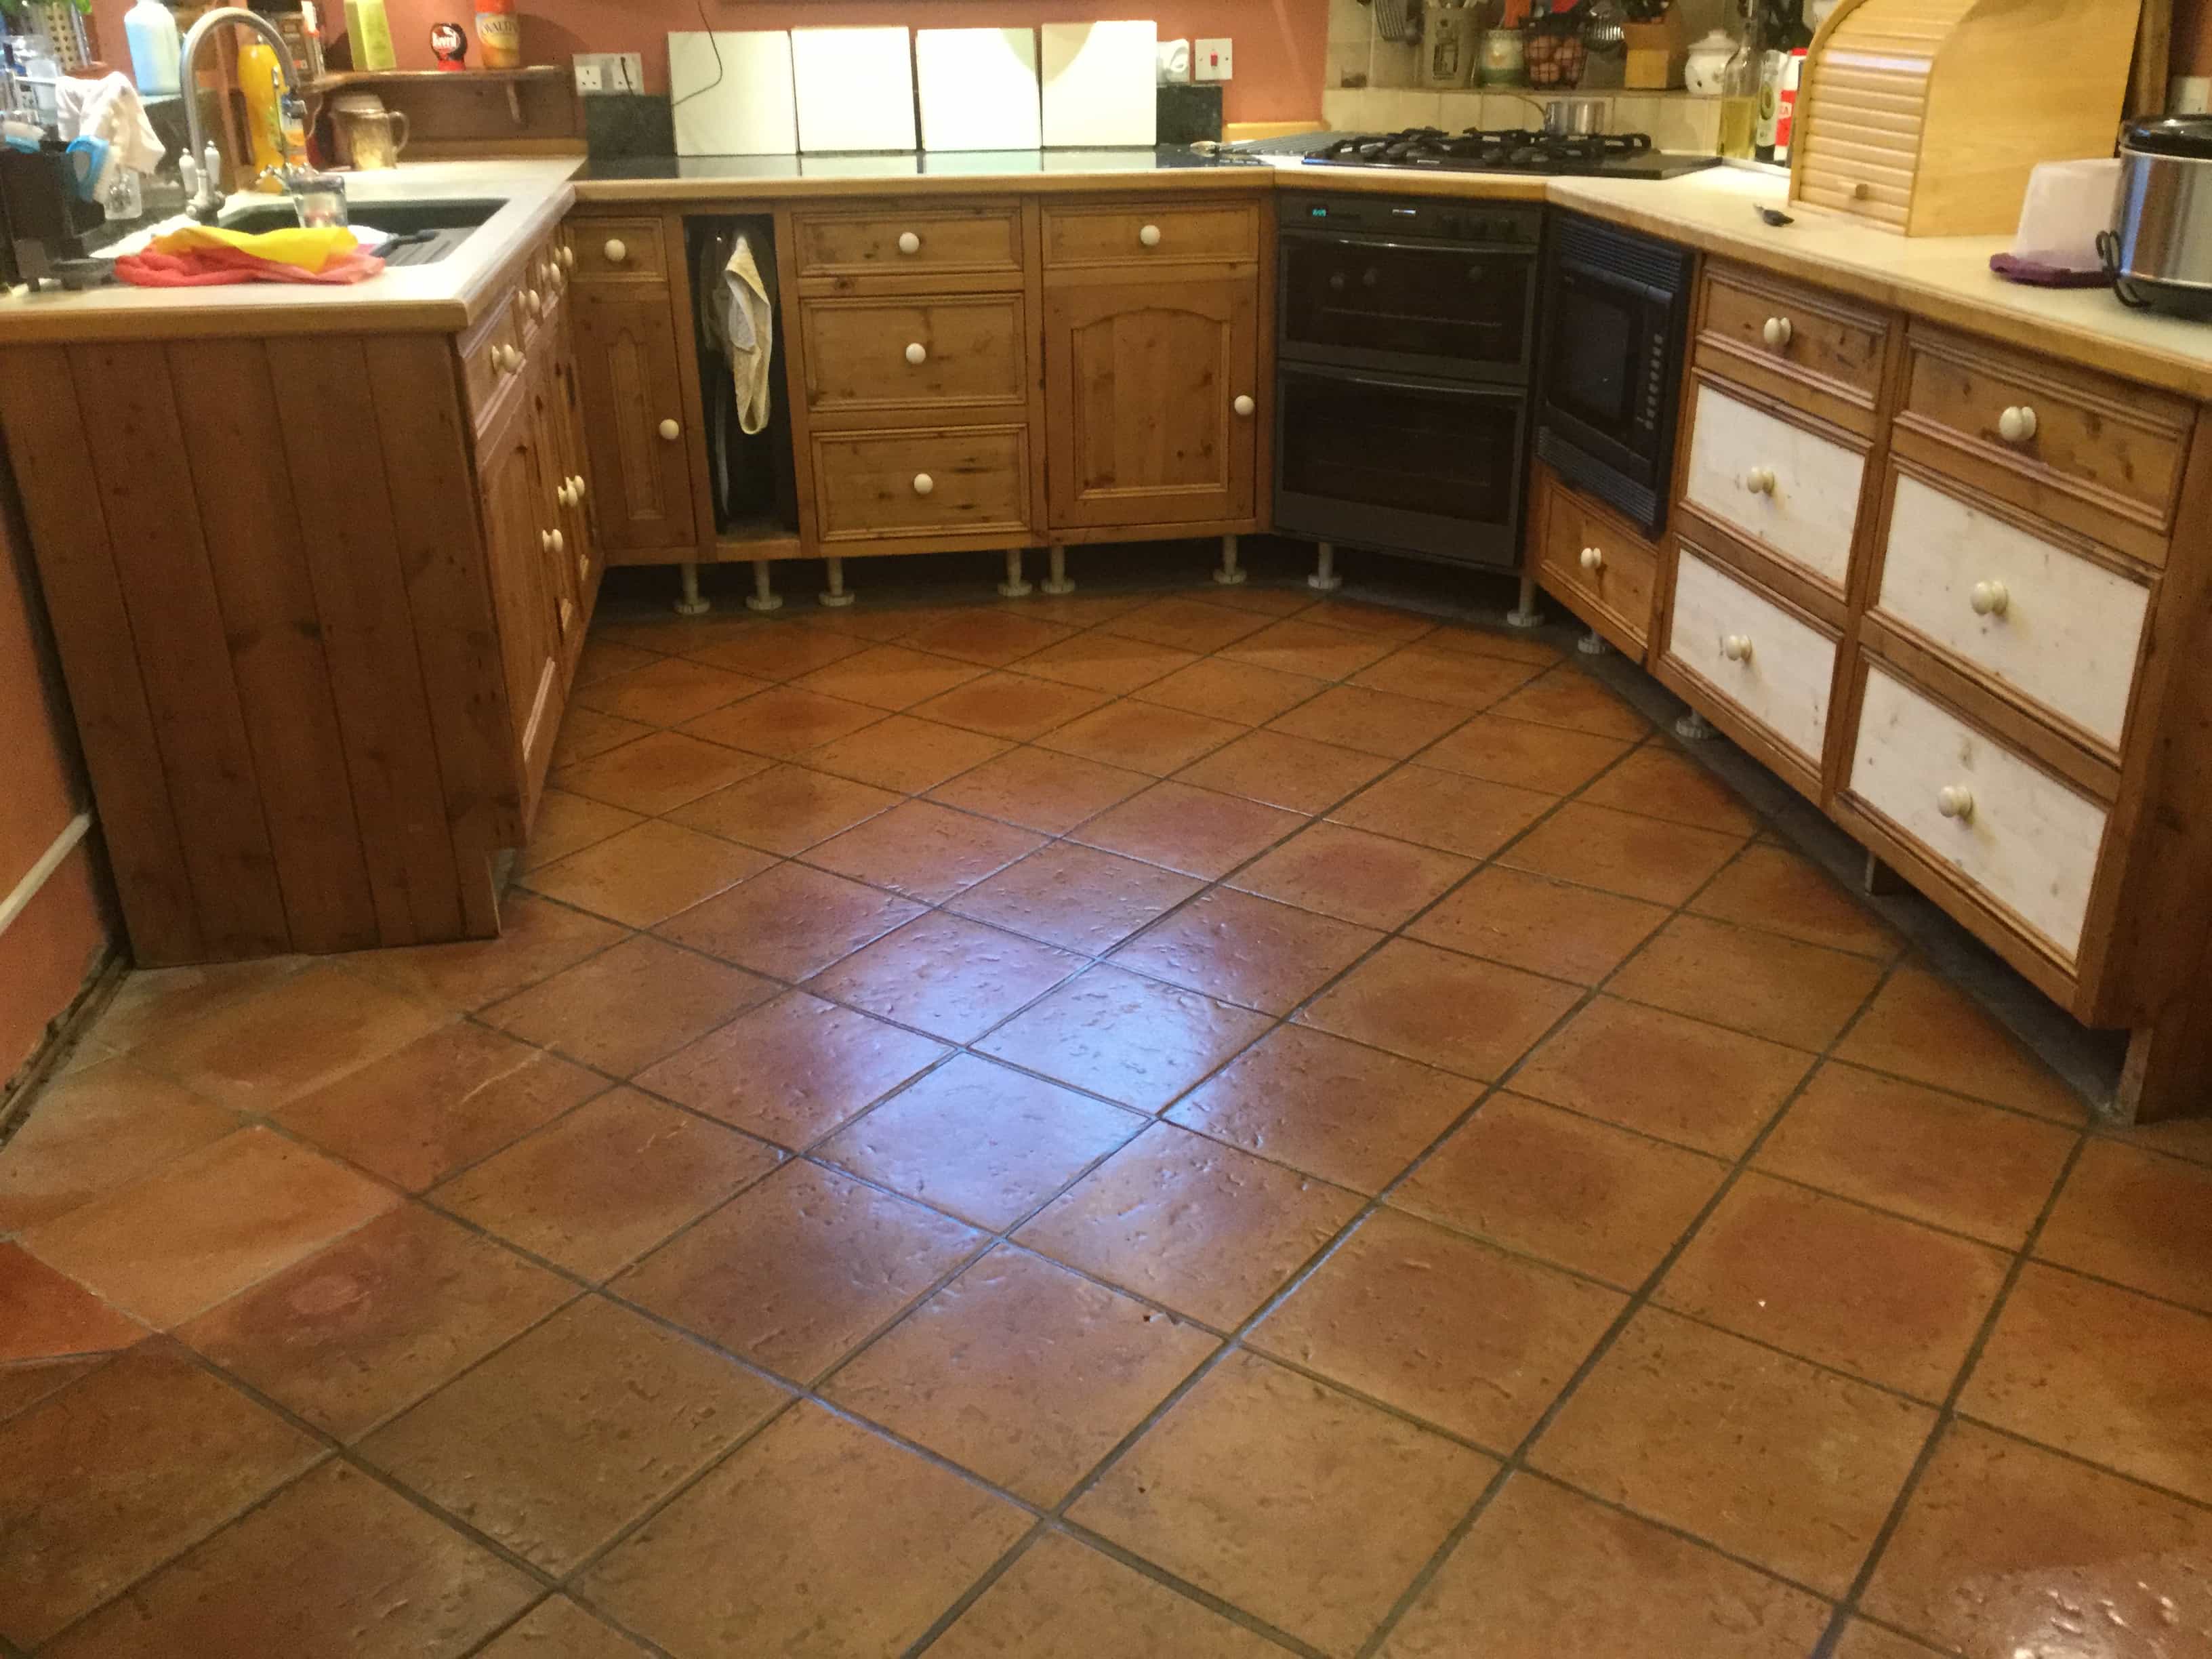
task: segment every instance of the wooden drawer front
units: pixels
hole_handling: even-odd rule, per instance
[[[2105,810],[1877,665],[1869,664],[1850,764],[1849,792],[1943,866],[2012,912],[2070,961],[2078,954],[2106,821]],[[1965,791],[1969,809],[1945,815],[1946,791]]]
[[[1030,375],[1021,296],[1006,295],[900,302],[811,298],[801,305],[809,408],[820,412],[920,409],[934,404],[1025,404]]]
[[[1707,268],[1699,337],[1701,362],[1725,373],[1735,372],[1813,387],[1862,416],[1870,437],[1890,329],[1882,317],[1851,312],[1814,291],[1717,264]]]
[[[1656,581],[1656,550],[1609,516],[1592,510],[1565,486],[1552,479],[1547,484],[1540,557],[1547,586],[1604,633],[1625,635],[1625,644],[1640,656],[1649,641]]]
[[[594,217],[571,222],[568,238],[575,253],[572,274],[578,278],[666,281],[669,267],[661,222],[651,218],[623,219]]]
[[[975,533],[1022,530],[1028,524],[1029,472],[1026,428],[1010,426],[930,432],[906,431],[816,436],[812,447],[818,520],[823,541],[950,532]]]
[[[1966,666],[2001,683],[2118,752],[2131,697],[2150,597],[2148,586],[1994,514],[1982,510],[1905,472],[1893,476],[1877,612],[1931,641]]]
[[[1698,384],[1685,498],[1705,514],[1815,576],[1840,593],[1846,582],[1864,464],[1863,453],[1731,397],[1708,383]]]
[[[1121,204],[1093,208],[1047,208],[1044,216],[1044,257],[1047,268],[1213,263],[1257,259],[1260,239],[1259,206],[1249,202],[1218,205]]]
[[[800,276],[896,276],[910,274],[990,273],[1018,276],[1022,264],[1018,208],[994,206],[972,209],[919,208],[910,210],[889,207],[863,214],[799,214],[793,221]]]
[[[2147,557],[2163,559],[2163,546],[2145,546],[2104,527],[2109,518],[2161,538],[2172,524],[2192,410],[2178,398],[1941,332],[1916,328],[1911,335],[1906,388],[1898,422],[1900,433],[1933,441],[1910,452],[2034,511]]]
[[[520,302],[511,301],[464,347],[462,354],[463,377],[472,415],[480,428],[488,419],[507,387],[520,378],[524,364]]]
[[[1711,685],[1817,774],[1825,744],[1838,641],[1742,582],[1683,544],[1677,565],[1674,605],[1667,649],[1668,659]]]

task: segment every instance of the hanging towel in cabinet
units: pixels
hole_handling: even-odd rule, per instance
[[[773,343],[772,309],[768,290],[747,238],[739,234],[721,278],[720,325],[734,382],[740,428],[748,435],[759,434],[767,428],[771,410],[770,374]]]

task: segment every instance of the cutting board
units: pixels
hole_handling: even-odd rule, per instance
[[[1042,137],[1046,147],[1103,147],[1155,144],[1157,133],[1157,25],[1151,21],[1047,24],[1042,25]]]
[[[931,150],[1034,150],[1042,142],[1041,88],[1036,31],[1026,28],[921,29],[915,34],[915,60],[923,148]]]
[[[786,31],[671,33],[668,36],[671,94],[677,151],[680,155],[789,155],[799,149],[790,32]]]
[[[796,85],[799,148],[804,151],[910,151],[917,148],[914,65],[910,31],[903,27],[801,27],[792,32],[793,64]]]

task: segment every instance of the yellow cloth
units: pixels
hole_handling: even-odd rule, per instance
[[[295,266],[312,274],[319,273],[332,258],[352,252],[360,244],[351,230],[346,227],[293,228],[257,234],[246,234],[212,226],[194,225],[155,237],[149,245],[153,252],[175,254],[225,247],[274,263]]]

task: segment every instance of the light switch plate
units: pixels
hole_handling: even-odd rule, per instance
[[[1200,82],[1226,82],[1233,78],[1232,41],[1227,38],[1198,40],[1194,46],[1192,62],[1194,79]]]
[[[641,55],[636,52],[579,53],[573,58],[575,89],[579,94],[642,92]]]

